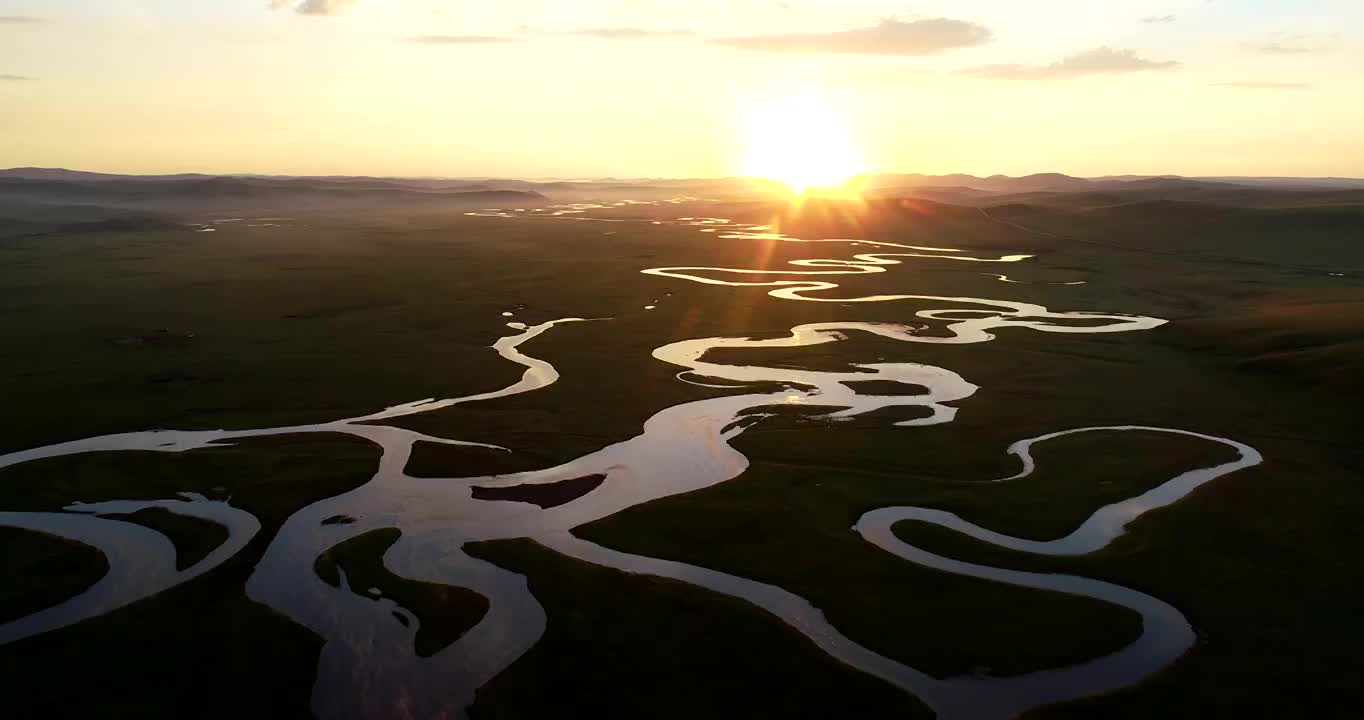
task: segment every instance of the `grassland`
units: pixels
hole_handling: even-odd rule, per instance
[[[863,337],[812,349],[716,352],[722,361],[840,369],[857,362],[908,361],[948,367],[982,387],[950,425],[905,430],[873,415],[830,427],[795,415],[766,421],[735,443],[753,462],[744,476],[718,487],[641,506],[580,530],[581,536],[621,550],[687,561],[777,584],[807,596],[854,639],[932,673],[1015,673],[1093,656],[1135,635],[1134,617],[1103,605],[928,572],[865,545],[849,528],[865,510],[899,503],[940,507],[994,529],[1040,538],[1062,533],[1098,506],[1154,485],[1186,468],[1225,459],[1218,448],[1171,437],[1085,435],[1038,448],[1039,474],[1013,486],[968,484],[1017,472],[1004,448],[1021,438],[1078,426],[1147,423],[1222,435],[1257,446],[1267,463],[1209,486],[1176,508],[1142,519],[1120,543],[1088,559],[1046,562],[995,552],[923,527],[897,526],[902,536],[968,559],[1086,574],[1151,592],[1185,611],[1201,634],[1198,647],[1168,673],[1128,693],[1037,713],[1041,716],[1322,716],[1361,699],[1351,669],[1364,632],[1352,609],[1364,605],[1358,549],[1364,524],[1363,445],[1358,429],[1363,248],[1347,228],[1278,211],[1274,223],[1252,223],[1225,209],[1132,213],[1038,207],[1025,212],[909,204],[850,221],[839,215],[784,219],[817,232],[992,252],[1036,252],[1037,260],[1001,270],[1018,279],[1087,280],[1086,286],[1008,285],[980,273],[993,268],[914,258],[884,274],[849,278],[839,293],[907,292],[1031,301],[1056,309],[1151,314],[1174,322],[1151,333],[1061,336],[1008,330],[987,346],[930,346]],[[843,246],[719,239],[684,226],[469,217],[428,212],[302,215],[287,227],[224,226],[210,234],[163,228],[10,238],[0,244],[1,452],[116,431],[280,426],[360,415],[406,400],[463,395],[510,384],[521,372],[488,349],[510,319],[532,323],[571,315],[611,319],[555,329],[524,349],[558,367],[562,382],[535,393],[405,419],[402,424],[431,434],[508,446],[513,455],[421,444],[409,469],[418,476],[462,476],[546,467],[631,436],[658,409],[727,392],[684,384],[649,352],[668,341],[720,335],[760,336],[819,321],[914,322],[915,303],[841,305],[775,301],[758,288],[715,288],[639,275],[657,265],[772,267],[805,256],[844,257]],[[0,649],[0,663],[19,707],[71,713],[109,708],[130,716],[305,714],[319,640],[245,597],[242,586],[273,531],[293,510],[367,480],[377,451],[356,440],[290,436],[180,455],[92,455],[0,470],[0,510],[55,510],[71,502],[203,492],[254,512],[266,527],[244,554],[198,581],[91,622]],[[696,715],[915,713],[913,701],[825,658],[798,636],[750,607],[685,586],[601,570],[517,541],[473,547],[477,555],[527,575],[551,618],[545,640],[480,695],[475,716],[659,714]],[[25,579],[0,591],[0,620],[13,617],[93,582],[103,572],[98,553],[13,530],[0,535],[6,575]],[[390,577],[376,560],[393,538],[381,535],[337,549],[327,562],[448,625],[419,640],[424,653],[438,649],[479,613],[474,599]],[[734,204],[672,213],[771,219],[764,208]],[[206,529],[166,529],[190,555]],[[1313,240],[1292,250],[1294,222]]]

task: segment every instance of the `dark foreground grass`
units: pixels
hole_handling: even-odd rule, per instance
[[[524,718],[554,714],[569,717],[792,717],[807,718],[875,714],[909,718],[932,717],[913,697],[826,657],[804,638],[749,604],[673,581],[623,573],[564,558],[530,541],[502,541],[471,546],[472,554],[528,576],[532,591],[546,608],[549,626],[543,639],[516,664],[480,691],[472,715],[476,718]]]
[[[160,508],[151,508],[125,515],[109,515],[110,519],[124,520],[153,529],[171,539],[176,548],[176,568],[182,571],[203,559],[229,537],[228,531],[223,527],[207,521],[176,514],[168,510]]]
[[[0,577],[10,578],[0,588],[0,620],[18,618],[57,604],[84,591],[106,573],[109,565],[103,554],[94,548],[47,534],[11,528],[0,528],[0,573]]]
[[[1116,582],[1156,595],[1183,610],[1200,636],[1194,649],[1172,669],[1136,688],[1108,697],[1037,711],[1035,717],[1100,717],[1145,718],[1160,715],[1197,716],[1218,714],[1239,717],[1347,717],[1341,702],[1358,696],[1357,682],[1343,670],[1364,632],[1356,611],[1363,594],[1356,579],[1364,575],[1364,564],[1353,550],[1364,538],[1357,472],[1311,456],[1299,441],[1262,441],[1270,462],[1205,487],[1175,508],[1145,517],[1110,547],[1090,557],[1051,560],[993,548],[941,529],[905,521],[894,528],[902,539],[946,556],[1002,567],[1073,574]],[[1325,507],[1319,498],[1333,498]]]

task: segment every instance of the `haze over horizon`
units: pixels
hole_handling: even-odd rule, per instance
[[[0,0],[0,166],[64,167],[96,172],[476,177],[724,177],[744,174],[745,123],[757,112],[795,148],[803,136],[767,111],[794,95],[814,97],[844,125],[868,171],[979,175],[1057,172],[1084,177],[1122,174],[1364,177],[1364,103],[1355,85],[1364,68],[1364,6],[1343,0],[1220,2],[1177,0],[1099,3],[1064,0],[899,3],[882,1],[702,2],[513,0],[490,5],[438,0],[213,0],[187,5],[166,0]]]
[[[500,181],[534,183],[690,182],[765,181],[769,178],[738,174],[711,177],[654,175],[648,176],[513,176],[479,175],[377,175],[343,172],[321,175],[274,173],[266,172],[190,171],[131,173],[94,171],[63,167],[16,166],[0,168],[0,176],[28,179],[80,179],[84,176],[119,178],[173,178],[177,177],[268,178],[288,179],[293,178],[361,178],[424,181]],[[1052,176],[1063,179],[1098,181],[1163,178],[1179,178],[1204,181],[1236,180],[1291,181],[1340,181],[1364,184],[1364,177],[1336,176],[1250,175],[1188,176],[1171,173],[1152,174],[1120,173],[1086,176],[1048,171],[1029,172],[1012,175],[1001,173],[950,173],[934,174],[886,169],[876,172],[862,174],[856,177],[916,177],[924,180],[974,178],[981,180],[1022,180]]]

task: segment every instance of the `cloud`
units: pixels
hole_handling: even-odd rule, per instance
[[[9,74],[0,74],[0,82],[7,81],[27,81],[35,79],[28,76]]]
[[[964,74],[987,78],[1009,80],[1033,80],[1060,79],[1099,74],[1116,74],[1152,70],[1165,70],[1178,68],[1181,64],[1175,61],[1153,61],[1141,57],[1133,50],[1102,47],[1068,56],[1060,61],[1045,65],[1024,65],[1014,64],[981,66],[960,71]]]
[[[0,24],[31,24],[45,22],[42,18],[31,16],[0,16]]]
[[[1274,82],[1252,81],[1232,81],[1230,82],[1212,83],[1211,85],[1217,87],[1248,89],[1277,90],[1290,90],[1309,89],[1313,87],[1310,83],[1302,82]]]
[[[611,28],[592,28],[570,31],[564,34],[606,39],[617,39],[622,40],[672,36],[686,36],[693,35],[692,31],[686,30],[653,30],[640,28],[620,27]]]
[[[1255,47],[1260,52],[1266,54],[1284,55],[1293,54],[1301,54],[1314,52],[1315,48],[1298,45],[1288,45],[1277,42],[1271,42]]]
[[[982,45],[992,40],[993,34],[988,28],[970,22],[943,18],[906,21],[884,19],[875,27],[830,32],[777,34],[713,39],[714,43],[735,48],[771,52],[868,54],[914,56],[930,55],[953,49]]]
[[[1325,50],[1340,38],[1340,34],[1291,34],[1279,33],[1271,36],[1267,42],[1261,43],[1251,43],[1247,45],[1251,49],[1265,54],[1278,55],[1290,55],[1311,53]]]
[[[1174,22],[1176,19],[1176,15],[1164,15],[1162,16],[1150,16],[1142,18],[1141,22],[1148,24],[1165,24]]]
[[[298,14],[331,16],[339,14],[358,1],[356,0],[271,0],[270,7],[275,10],[292,6]]]
[[[412,43],[433,45],[488,45],[521,42],[517,39],[495,36],[473,35],[425,35],[408,38]]]

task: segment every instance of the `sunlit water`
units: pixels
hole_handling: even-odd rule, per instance
[[[1023,572],[968,563],[931,554],[896,537],[890,530],[900,520],[933,524],[996,546],[1038,555],[1080,555],[1103,549],[1143,514],[1171,505],[1207,482],[1262,462],[1259,452],[1235,441],[1175,429],[1121,426],[1072,429],[1020,441],[1007,450],[1022,462],[1022,472],[1001,482],[1022,482],[1033,472],[1032,445],[1074,433],[1142,431],[1185,435],[1235,448],[1237,461],[1185,472],[1134,498],[1099,509],[1069,535],[1045,542],[1010,537],[933,508],[889,507],[866,513],[851,530],[879,548],[927,568],[1006,584],[1087,597],[1130,609],[1142,617],[1142,636],[1125,647],[1084,663],[1016,676],[937,678],[873,651],[841,633],[808,601],[781,588],[694,565],[625,553],[580,539],[573,529],[643,503],[724,483],[744,473],[749,460],[729,443],[781,405],[817,405],[830,424],[889,407],[916,408],[915,418],[894,423],[905,428],[950,423],[979,387],[949,369],[914,363],[861,364],[844,373],[709,362],[706,354],[718,348],[796,348],[842,342],[857,332],[910,343],[973,344],[993,341],[999,332],[1104,333],[1149,330],[1165,321],[1144,316],[1052,311],[1040,305],[1006,300],[902,294],[832,298],[837,276],[884,272],[908,258],[927,257],[969,263],[1018,263],[1029,256],[974,257],[957,250],[854,240],[798,240],[714,218],[685,218],[680,223],[735,231],[718,237],[726,241],[755,239],[873,246],[879,250],[845,259],[796,259],[788,270],[700,267],[652,268],[645,274],[708,285],[771,287],[770,295],[790,302],[913,302],[937,306],[915,312],[917,317],[946,323],[944,335],[929,336],[910,326],[852,321],[805,324],[776,339],[708,338],[675,342],[654,350],[654,358],[679,368],[679,381],[731,390],[768,389],[691,402],[663,409],[648,420],[639,435],[550,469],[509,475],[467,478],[414,479],[404,471],[416,441],[473,446],[383,424],[397,418],[536,391],[559,381],[557,369],[520,348],[544,332],[571,332],[572,318],[536,325],[508,323],[514,332],[493,345],[503,358],[526,368],[521,379],[508,387],[469,396],[404,403],[366,416],[313,425],[246,430],[137,432],[79,440],[0,456],[0,467],[79,453],[127,451],[186,452],[248,438],[306,433],[339,433],[363,438],[382,448],[377,470],[367,485],[315,503],[287,519],[246,584],[247,594],[324,638],[311,707],[322,718],[387,718],[401,706],[414,718],[466,712],[480,688],[540,641],[547,617],[522,576],[465,554],[465,543],[524,537],[573,558],[620,570],[672,578],[747,601],[800,632],[824,653],[910,692],[944,717],[1007,718],[1040,706],[1127,687],[1168,666],[1192,646],[1194,631],[1178,609],[1138,591],[1082,577]],[[179,499],[78,504],[56,513],[0,513],[0,525],[46,532],[98,548],[110,561],[106,576],[75,598],[0,626],[0,645],[99,616],[203,575],[238,553],[261,529],[255,517],[229,504],[190,495]],[[316,559],[332,547],[370,531],[391,528],[403,533],[382,559],[389,571],[412,580],[467,588],[487,598],[490,609],[473,629],[434,656],[418,657],[413,648],[420,618],[377,592],[324,582],[314,571]],[[156,508],[222,525],[229,539],[192,567],[176,571],[174,544],[152,529],[105,517]],[[597,475],[606,478],[598,487],[557,508],[474,498],[473,489],[547,484]],[[918,393],[882,395],[855,389],[863,381],[890,382]],[[346,525],[325,522],[337,515],[355,519]],[[583,212],[600,206],[558,208]]]

